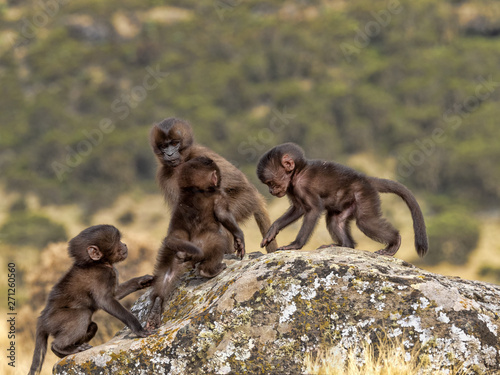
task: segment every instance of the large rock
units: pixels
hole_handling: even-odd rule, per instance
[[[309,252],[287,251],[264,255],[255,252],[242,261],[226,260],[228,267],[219,277],[209,280],[196,278],[191,271],[182,279],[163,318],[163,325],[156,333],[145,339],[137,339],[127,328],[105,344],[63,359],[54,367],[57,374],[262,374],[303,374],[305,354],[325,345],[346,349],[361,345],[364,341],[375,342],[384,337],[403,338],[409,354],[414,346],[422,346],[421,357],[435,369],[463,362],[476,373],[499,368],[500,287],[490,284],[447,277],[421,270],[404,261],[363,251],[343,248],[329,248]],[[143,322],[148,306],[147,293],[133,306],[133,311]]]

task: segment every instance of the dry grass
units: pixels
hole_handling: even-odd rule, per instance
[[[418,349],[407,350],[401,340],[394,340],[384,340],[382,346],[376,346],[369,344],[365,341],[361,346],[347,350],[343,348],[333,347],[324,350],[320,350],[316,356],[308,353],[304,363],[307,374],[328,375],[409,375],[422,374],[445,375],[466,375],[459,367],[448,371],[444,370],[433,370],[418,360],[420,353]]]

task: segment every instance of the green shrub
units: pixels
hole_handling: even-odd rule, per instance
[[[429,251],[425,258],[423,259],[425,263],[433,265],[443,262],[459,265],[465,264],[468,260],[469,255],[475,248],[478,242],[480,233],[479,222],[470,213],[463,209],[457,208],[445,211],[431,218],[427,222],[427,228],[429,240]]]
[[[496,280],[496,282],[500,282],[500,268],[495,267],[488,265],[483,265],[478,272],[480,276],[492,278]]]
[[[50,242],[66,241],[68,239],[65,227],[61,224],[55,222],[44,216],[27,212],[17,212],[12,214],[0,229],[0,240],[5,243],[18,246],[34,246],[40,248],[44,248]]]
[[[11,213],[16,213],[25,212],[27,209],[27,205],[25,200],[23,199],[25,198],[19,198],[11,205],[9,209]]]

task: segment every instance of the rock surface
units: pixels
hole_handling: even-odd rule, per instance
[[[297,374],[304,373],[304,357],[307,352],[315,352],[321,347],[335,346],[343,350],[360,346],[363,341],[376,342],[383,336],[403,338],[409,354],[413,346],[422,347],[421,357],[435,369],[448,367],[463,362],[474,374],[500,368],[500,319],[500,287],[490,284],[447,277],[421,270],[404,261],[363,251],[343,248],[329,248],[315,251],[286,251],[269,254],[252,253],[242,261],[226,260],[228,268],[216,278],[209,280],[195,277],[193,272],[188,272],[180,282],[163,317],[163,324],[157,332],[144,339],[137,338],[126,328],[107,343],[84,352],[64,358],[54,368],[55,374]],[[148,304],[146,292],[131,310],[144,322]]]

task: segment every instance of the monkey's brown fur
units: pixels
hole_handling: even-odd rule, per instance
[[[149,334],[142,327],[136,317],[120,304],[119,300],[133,292],[151,285],[154,276],[147,275],[135,278],[118,285],[118,273],[112,264],[124,260],[128,254],[127,246],[120,241],[121,233],[112,225],[96,225],[84,230],[70,241],[68,251],[74,262],[70,269],[51,290],[46,306],[37,321],[36,341],[33,359],[29,374],[39,373],[42,367],[47,348],[47,340],[51,334],[54,338],[51,348],[54,353],[61,358],[67,355],[83,351],[91,347],[88,343],[97,332],[97,324],[92,321],[92,316],[95,311],[102,309],[120,320],[125,324],[139,337],[145,337]]]
[[[304,216],[303,224],[295,240],[290,244],[279,249],[300,249],[306,244],[322,212],[326,211],[327,228],[333,239],[341,246],[354,248],[355,244],[350,231],[350,221],[355,219],[357,225],[362,232],[372,239],[387,245],[376,253],[393,256],[398,250],[401,242],[400,232],[382,217],[380,200],[378,192],[397,194],[404,200],[410,210],[413,219],[415,236],[415,247],[419,256],[424,256],[428,249],[428,243],[423,215],[414,195],[403,185],[394,181],[366,176],[350,168],[337,163],[318,160],[307,160],[302,149],[297,145],[290,142],[275,147],[264,154],[258,163],[257,174],[260,180],[268,186],[271,194],[278,197],[287,195],[291,203],[289,210],[273,223],[270,229],[263,239],[261,246],[265,246],[269,241],[273,240],[280,230]]]
[[[194,142],[192,129],[190,124],[183,120],[175,118],[168,118],[154,125],[150,134],[150,143],[159,165],[157,173],[157,179],[166,200],[172,208],[176,206],[179,196],[178,180],[179,176],[179,165],[198,156],[204,156],[213,160],[220,168],[222,179],[221,188],[227,196],[230,211],[238,223],[242,223],[253,214],[261,233],[265,235],[271,224],[266,207],[265,199],[249,181],[243,173],[222,157],[209,149]],[[266,247],[267,252],[272,252],[276,250],[277,246],[275,241],[271,241]]]
[[[211,159],[204,157],[196,157],[180,165],[179,184],[179,198],[172,215],[167,236],[164,240],[158,254],[154,272],[155,280],[150,298],[151,304],[147,328],[157,328],[160,323],[165,304],[177,280],[185,270],[184,263],[189,262],[193,265],[197,264],[199,274],[204,277],[214,277],[224,270],[227,266],[222,262],[224,253],[229,253],[233,252],[230,239],[224,228],[231,233],[234,240],[234,248],[239,256],[243,257],[245,250],[243,233],[239,227],[228,207],[227,197],[220,187],[222,182],[219,168]]]

